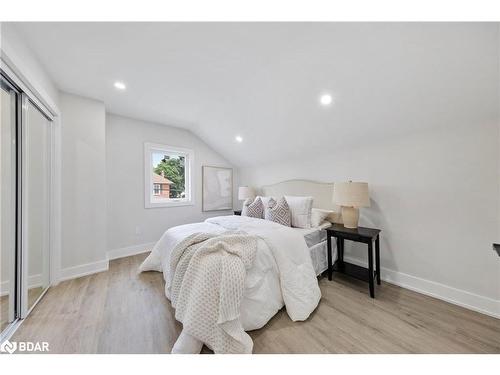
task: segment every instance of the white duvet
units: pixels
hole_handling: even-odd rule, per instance
[[[240,319],[245,331],[261,328],[285,305],[288,314],[292,320],[299,321],[307,319],[314,310],[319,302],[321,295],[309,252],[303,236],[292,229],[270,221],[238,216],[222,216],[208,219],[204,222],[178,226],[168,229],[155,246],[150,254],[140,267],[140,272],[152,270],[162,272],[166,283],[165,288],[165,294],[170,300],[170,255],[172,250],[178,243],[191,234],[201,232],[218,234],[231,230],[239,230],[258,237],[257,255],[252,266],[247,272],[243,300],[241,304]]]

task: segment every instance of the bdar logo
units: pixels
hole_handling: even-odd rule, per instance
[[[11,354],[15,352],[17,348],[17,343],[15,342],[11,342],[8,340],[5,341],[5,342],[0,345],[0,352],[8,353]]]

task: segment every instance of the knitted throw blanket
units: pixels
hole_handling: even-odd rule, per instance
[[[237,232],[229,232],[221,235],[206,233],[196,233],[189,236],[182,241],[173,249],[170,259],[171,302],[175,310],[175,318],[182,323],[185,331],[208,346],[216,353],[252,353],[253,343],[249,335],[244,331],[239,318],[240,306],[243,296],[246,272],[252,265],[256,255],[257,247],[257,237]]]

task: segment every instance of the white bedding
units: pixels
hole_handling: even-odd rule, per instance
[[[153,270],[163,272],[166,284],[165,293],[169,299],[169,265],[170,253],[176,244],[192,233],[200,232],[220,234],[228,230],[241,230],[249,234],[255,235],[259,238],[256,258],[252,267],[248,270],[245,282],[244,296],[241,305],[241,323],[246,331],[261,328],[286,304],[288,313],[292,320],[305,320],[316,307],[321,296],[309,250],[306,245],[303,235],[294,228],[288,228],[279,224],[259,219],[237,216],[224,216],[208,219],[204,222],[178,226],[168,229],[155,246],[151,254],[140,267],[141,271]]]
[[[326,233],[325,229],[331,226],[331,223],[325,222],[319,226],[306,229],[300,228],[293,228],[294,231],[301,234],[304,238],[308,247],[311,248],[321,242],[326,241]]]

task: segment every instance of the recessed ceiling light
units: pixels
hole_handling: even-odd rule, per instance
[[[322,94],[319,99],[321,105],[324,106],[328,106],[332,104],[333,100],[332,96],[329,94]]]
[[[126,85],[122,82],[121,81],[117,81],[114,83],[114,87],[119,90],[124,90],[126,89]]]
[[[235,139],[238,143],[241,143],[243,140],[244,139],[240,136],[236,136]]]

